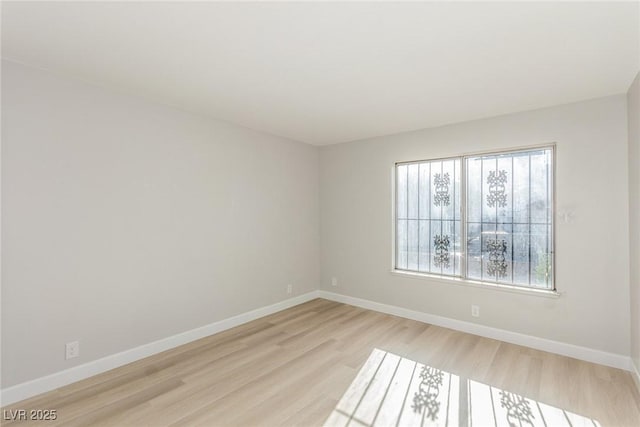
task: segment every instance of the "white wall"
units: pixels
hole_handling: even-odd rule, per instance
[[[321,288],[347,295],[455,319],[477,322],[484,325],[604,351],[629,357],[629,244],[626,103],[624,94],[585,102],[326,147],[321,149]],[[557,222],[556,237],[557,264],[556,281],[561,297],[554,299],[390,275],[392,244],[392,209],[391,180],[393,163],[397,161],[437,158],[471,152],[524,146],[557,141],[557,210],[573,212],[573,220],[569,223]],[[470,316],[471,303],[481,306],[481,318],[475,319]],[[330,286],[331,277],[338,277],[338,288]]]
[[[2,388],[7,387],[288,298],[286,284],[293,283],[295,295],[317,289],[319,277],[319,154],[315,147],[229,125],[8,62],[2,62]],[[81,357],[64,361],[64,343],[76,340],[81,342]]]
[[[631,312],[631,356],[637,371],[640,372],[640,74],[639,72],[627,94],[628,112],[629,158],[629,177],[630,223],[630,290]]]

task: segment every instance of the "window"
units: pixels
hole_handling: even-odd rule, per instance
[[[448,276],[477,281],[540,289],[554,289],[553,272],[553,147],[505,152],[396,164],[395,269]]]

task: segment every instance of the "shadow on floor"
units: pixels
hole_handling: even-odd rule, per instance
[[[600,423],[596,420],[536,401],[514,393],[455,375],[379,349],[374,349],[368,359],[327,420],[324,426],[507,426],[521,427],[534,426],[583,426],[600,427]]]

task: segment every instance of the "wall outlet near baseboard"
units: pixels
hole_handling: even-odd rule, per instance
[[[292,294],[292,290],[293,288],[292,284],[288,284],[287,287],[287,294]]]
[[[73,341],[75,342],[70,342],[66,344],[65,348],[66,352],[65,355],[65,359],[70,359],[75,358],[79,356],[79,341]]]
[[[331,281],[331,285],[334,287],[338,286],[338,281],[336,277],[332,277]]]
[[[477,305],[471,305],[471,315],[474,317],[480,317],[480,307]]]

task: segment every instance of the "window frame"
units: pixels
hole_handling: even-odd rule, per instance
[[[556,169],[557,159],[555,142],[541,144],[502,149],[498,148],[489,150],[462,153],[457,155],[449,155],[418,160],[394,161],[391,169],[392,193],[392,236],[391,269],[392,274],[411,278],[435,280],[443,283],[464,285],[489,289],[503,290],[512,292],[548,296],[559,296],[558,287],[556,281],[556,192]],[[550,189],[551,193],[549,218],[551,223],[550,232],[551,288],[543,288],[524,285],[500,283],[495,281],[470,279],[467,275],[467,181],[467,159],[473,157],[511,154],[536,150],[550,150],[550,156],[552,164],[550,170]],[[401,269],[397,268],[397,248],[398,208],[397,204],[398,184],[398,166],[427,162],[454,160],[459,158],[461,167],[460,176],[460,223],[461,235],[460,276]]]

